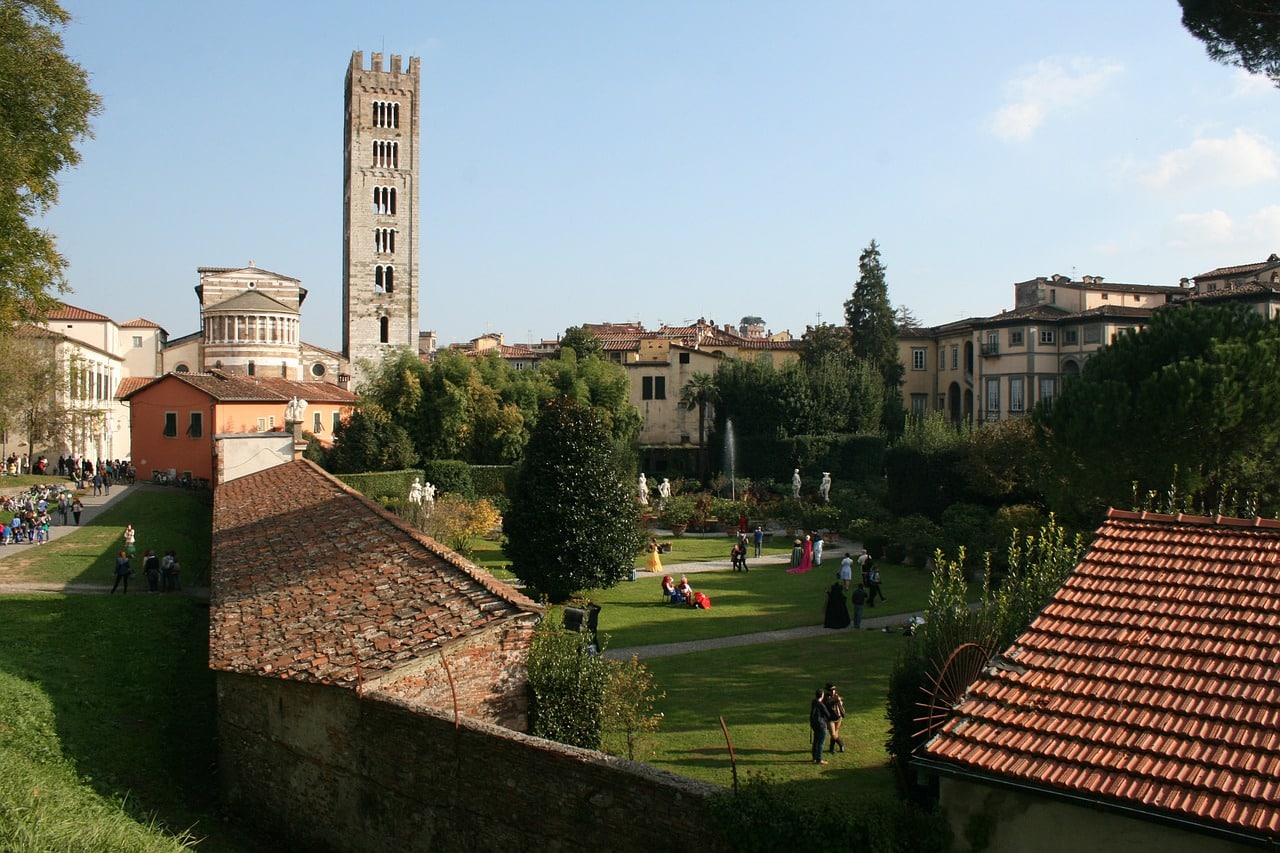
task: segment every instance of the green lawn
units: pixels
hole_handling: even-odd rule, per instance
[[[208,605],[182,595],[78,595],[0,596],[0,768],[0,850],[175,850],[182,832],[189,829],[202,850],[246,851],[261,848],[217,819],[214,677],[208,668]],[[55,581],[111,580],[110,560],[125,522],[136,524],[139,547],[173,547],[206,576],[210,517],[208,501],[188,494],[139,491],[125,497],[98,521],[46,546],[8,557],[0,567],[11,574],[14,560],[26,561],[28,578]]]
[[[664,715],[660,732],[647,740],[644,760],[664,769],[728,787],[732,784],[731,759],[718,718],[723,717],[729,731],[740,777],[759,772],[775,780],[800,786],[804,796],[836,800],[890,793],[894,785],[883,744],[887,734],[884,716],[888,674],[905,640],[901,633],[841,632],[810,639],[731,648],[645,661],[666,694],[658,708]],[[842,733],[847,752],[830,756],[831,764],[825,767],[810,764],[808,710],[813,691],[829,681],[836,682],[845,698],[848,715]]]

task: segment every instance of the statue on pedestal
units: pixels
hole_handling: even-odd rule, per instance
[[[792,480],[792,495],[793,499],[799,499],[800,497],[802,484],[799,468],[794,469]]]
[[[307,401],[303,400],[295,395],[286,406],[286,421],[290,423],[300,423],[308,405]]]
[[[424,496],[424,490],[419,478],[415,477],[409,491],[408,499],[413,505],[421,506]]]
[[[829,495],[832,483],[832,480],[830,472],[823,472],[823,477],[820,486],[819,491],[822,501],[825,503],[829,502]]]
[[[639,503],[643,506],[648,506],[649,502],[649,489],[646,476],[643,472],[639,474],[637,493]]]
[[[423,497],[426,507],[426,514],[430,516],[434,508],[434,502],[437,491],[437,487],[427,481],[423,488]]]

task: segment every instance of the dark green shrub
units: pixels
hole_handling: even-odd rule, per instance
[[[908,565],[923,565],[944,542],[943,529],[925,516],[916,514],[905,517],[895,525],[894,534],[898,544],[902,547],[904,558],[902,562]]]
[[[447,492],[469,499],[476,498],[476,493],[471,466],[461,460],[431,460],[423,464],[426,481],[435,485],[440,492]]]
[[[943,512],[941,521],[945,540],[944,549],[953,553],[962,547],[966,551],[966,566],[978,566],[983,564],[985,554],[992,549],[996,541],[991,532],[992,513],[979,505],[968,503],[958,503],[949,507]]]
[[[424,471],[413,469],[404,470],[351,474],[337,474],[333,476],[372,500],[379,501],[384,498],[406,501],[414,479],[424,477]]]
[[[600,749],[602,734],[602,710],[608,674],[606,660],[591,648],[595,638],[588,632],[565,631],[561,611],[549,608],[532,639],[527,664],[531,734],[559,742],[591,749]]]
[[[508,479],[513,470],[513,466],[483,465],[473,465],[470,470],[475,493],[475,497],[481,497],[488,498],[492,501],[497,498],[506,498],[508,491]]]
[[[731,849],[737,851],[769,851],[800,849],[832,849],[866,851],[908,851],[925,853],[950,850],[952,834],[944,815],[938,810],[929,810],[913,803],[887,796],[868,799],[840,808],[802,797],[795,787],[776,784],[762,777],[753,775],[741,785],[737,794],[729,793],[713,798],[708,804],[708,810]]]

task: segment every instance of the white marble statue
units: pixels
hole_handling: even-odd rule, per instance
[[[823,472],[823,477],[819,487],[819,491],[822,501],[825,503],[829,502],[829,495],[832,483],[832,480],[830,472]]]
[[[663,478],[663,479],[658,488],[658,493],[661,498],[665,500],[671,496],[671,485],[668,478]]]
[[[649,503],[649,489],[646,476],[643,472],[639,475],[637,491],[639,501],[642,506],[647,506]]]
[[[286,406],[286,422],[297,423],[302,421],[304,413],[308,405],[307,401],[303,400],[295,395]]]
[[[424,496],[424,490],[419,478],[416,476],[409,490],[409,501],[416,505],[421,506]]]
[[[437,492],[437,487],[428,481],[423,487],[423,496],[429,515],[433,508],[435,499]]]
[[[793,499],[799,499],[800,497],[802,484],[799,468],[794,469],[792,480],[792,493]]]

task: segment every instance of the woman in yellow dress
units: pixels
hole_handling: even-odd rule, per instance
[[[649,554],[646,566],[647,571],[654,573],[661,573],[663,569],[659,554],[659,547],[656,538],[651,538],[649,545]]]

